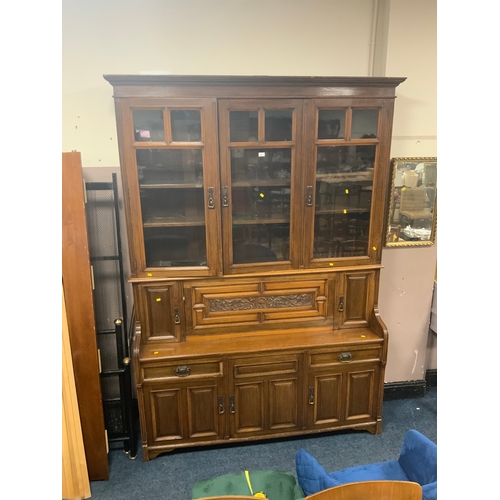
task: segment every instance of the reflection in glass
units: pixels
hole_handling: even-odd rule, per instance
[[[206,266],[206,243],[205,226],[195,226],[183,227],[175,226],[173,227],[144,227],[144,235],[146,258],[146,267]]]
[[[351,138],[355,139],[358,138],[376,138],[378,130],[378,110],[374,109],[353,109],[352,114],[352,123]]]
[[[292,141],[292,121],[293,111],[289,108],[284,110],[265,110],[265,141]]]
[[[230,142],[256,142],[258,138],[258,111],[230,111]]]
[[[200,110],[171,110],[170,113],[171,119],[172,141],[177,142],[197,142],[201,141],[201,131]]]
[[[263,149],[231,149],[231,164],[232,186],[231,191],[233,226],[233,260],[234,264],[279,261],[289,261],[291,170],[291,148],[267,148]]]
[[[136,153],[139,183],[142,185],[147,184],[182,184],[187,183],[201,185],[203,181],[202,164],[202,153],[201,149],[138,149]]]
[[[424,159],[414,158],[407,161],[396,161],[393,167],[392,198],[390,208],[390,216],[387,239],[387,244],[411,242],[431,242],[433,238],[435,219],[435,210],[437,183],[437,161],[432,158]]]
[[[314,259],[340,257],[363,256],[368,254],[368,244],[374,169],[373,164],[376,152],[376,145],[371,146],[345,146],[317,147],[316,192],[313,256]]]
[[[165,141],[164,125],[163,114],[163,110],[133,110],[134,137],[135,141],[146,142],[161,141]]]
[[[330,139],[345,138],[345,109],[329,109],[327,110],[319,110],[318,125],[318,139]]]

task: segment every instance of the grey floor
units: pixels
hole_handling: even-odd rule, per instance
[[[110,477],[108,481],[91,482],[92,500],[135,499],[189,500],[191,488],[196,481],[230,473],[239,473],[245,470],[278,470],[295,474],[295,454],[298,449],[305,447],[329,472],[347,467],[398,458],[405,433],[410,429],[416,429],[433,441],[437,443],[437,387],[430,387],[424,397],[387,401],[383,404],[383,432],[379,435],[373,435],[365,431],[347,431],[279,440],[264,441],[256,443],[189,449],[162,455],[148,462],[143,462],[141,449],[136,459],[132,461],[121,449],[111,450],[109,454]]]

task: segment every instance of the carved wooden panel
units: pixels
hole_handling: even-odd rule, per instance
[[[265,326],[276,325],[304,320],[318,320],[325,321],[327,317],[327,311],[328,293],[327,280],[287,282],[283,281],[262,280],[262,281],[238,283],[227,285],[202,286],[194,285],[191,289],[192,312],[191,317],[193,333],[200,332],[204,330],[229,326],[235,329],[245,325]]]

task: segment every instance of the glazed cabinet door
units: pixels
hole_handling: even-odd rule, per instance
[[[283,270],[299,267],[300,251],[299,246],[302,210],[298,203],[301,177],[302,133],[302,100],[273,99],[243,100],[219,100],[221,175],[224,270],[226,274],[261,271],[278,269]]]
[[[305,215],[303,239],[305,243],[304,254],[304,267],[328,267],[339,264],[350,265],[375,263],[380,256],[381,240],[380,236],[383,219],[387,171],[384,161],[388,161],[387,148],[381,146],[389,122],[387,105],[384,100],[313,99],[307,102],[304,112],[305,133],[304,162]]]
[[[224,438],[225,430],[224,383],[223,370],[223,363],[218,360],[204,360],[152,366],[143,368],[144,372],[143,397],[148,449],[160,451],[185,443],[216,441]]]
[[[120,137],[123,169],[124,187],[128,192],[130,220],[128,229],[132,256],[132,271],[138,277],[157,277],[184,274],[203,276],[216,274],[219,267],[220,216],[215,99],[173,99],[144,98],[123,100],[117,109],[123,124]]]
[[[302,425],[301,411],[299,402],[301,391],[300,369],[301,361],[299,355],[292,354],[233,360],[229,362],[230,383],[229,400],[230,436],[239,438],[271,434],[277,435],[281,432],[292,432],[301,429]]]

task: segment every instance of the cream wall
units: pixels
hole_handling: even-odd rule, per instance
[[[128,0],[64,0],[63,7],[62,151],[81,151],[83,167],[116,167],[119,163],[111,85],[103,79],[102,74],[139,73],[312,75],[367,76],[385,71],[387,76],[405,76],[409,79],[398,87],[392,156],[436,156],[436,79],[435,68],[436,34],[435,18],[436,0],[377,0]],[[428,276],[434,277],[435,250],[435,246],[421,249],[384,249],[381,260],[385,266],[381,278],[380,310],[390,332],[389,355],[386,377],[387,382],[422,379],[425,367],[427,334],[425,327],[429,317],[432,288],[428,287]]]

